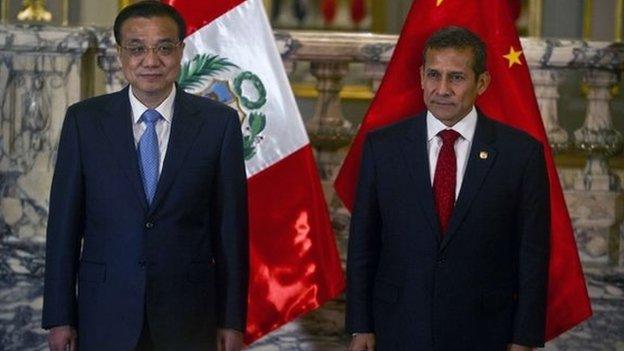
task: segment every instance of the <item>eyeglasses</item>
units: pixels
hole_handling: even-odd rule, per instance
[[[127,51],[130,56],[134,58],[142,58],[146,56],[149,50],[153,52],[160,57],[167,57],[173,54],[176,49],[181,45],[181,42],[173,43],[169,42],[165,42],[154,46],[136,45],[124,46],[120,45],[119,47]]]

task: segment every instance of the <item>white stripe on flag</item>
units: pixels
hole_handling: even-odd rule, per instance
[[[220,72],[212,77],[217,80],[228,80],[231,90],[233,79],[243,71],[249,71],[259,77],[266,92],[266,103],[256,111],[266,115],[266,127],[259,136],[254,156],[246,162],[248,178],[260,172],[309,143],[305,128],[275,43],[269,23],[260,0],[247,0],[186,38],[183,64],[199,54],[208,54],[226,58],[239,67],[228,71]],[[243,95],[247,94],[252,101],[258,97],[258,91],[250,80],[243,85]],[[237,107],[247,115],[253,111],[238,103]],[[207,82],[202,88],[189,91],[193,93],[200,93],[211,83]],[[244,135],[248,130],[248,117],[242,125]]]

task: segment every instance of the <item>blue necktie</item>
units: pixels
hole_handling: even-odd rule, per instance
[[[145,193],[148,204],[151,204],[155,193],[159,175],[159,167],[160,163],[159,146],[155,126],[161,116],[155,109],[147,109],[141,116],[140,120],[146,124],[146,129],[140,139],[138,145],[138,152],[141,174]]]

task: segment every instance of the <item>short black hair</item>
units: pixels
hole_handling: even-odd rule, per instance
[[[125,21],[131,18],[141,17],[145,18],[162,17],[169,17],[175,22],[178,28],[178,36],[181,43],[186,35],[186,23],[178,11],[173,7],[159,1],[148,0],[135,3],[123,8],[118,14],[114,23],[114,36],[118,45],[121,45],[121,27]]]
[[[472,69],[477,77],[486,71],[486,45],[476,34],[465,28],[456,26],[449,26],[439,30],[431,35],[427,40],[423,52],[423,64],[425,63],[427,51],[431,49],[435,50],[452,48],[460,50],[467,49],[471,49],[473,53],[473,58]]]

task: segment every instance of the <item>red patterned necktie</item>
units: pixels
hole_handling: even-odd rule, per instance
[[[455,201],[455,194],[457,170],[455,150],[454,145],[460,134],[453,130],[448,129],[438,133],[443,142],[442,146],[439,152],[434,176],[433,189],[434,193],[436,210],[440,224],[441,236],[446,232],[453,209]]]

